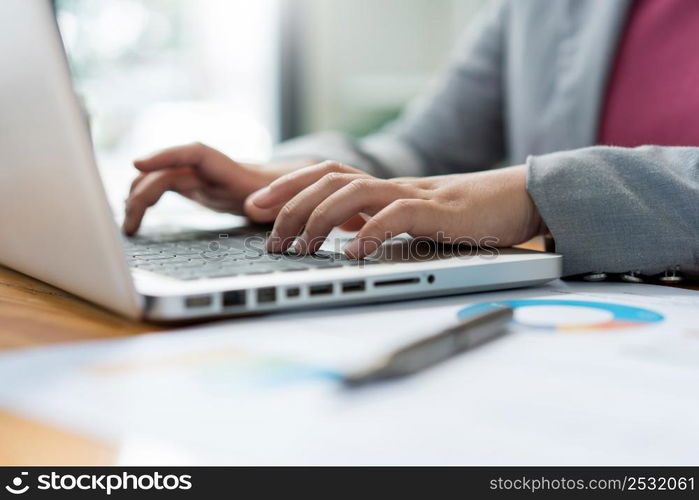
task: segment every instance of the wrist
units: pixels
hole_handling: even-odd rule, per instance
[[[527,164],[512,167],[517,177],[516,186],[517,192],[522,201],[522,212],[524,216],[521,241],[526,241],[537,236],[545,234],[548,232],[546,225],[532,197],[527,189],[527,181],[529,169]]]

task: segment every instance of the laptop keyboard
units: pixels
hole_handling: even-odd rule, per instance
[[[124,238],[123,246],[130,267],[160,274],[182,280],[229,277],[244,275],[267,274],[279,272],[295,272],[316,269],[330,269],[348,266],[359,266],[377,264],[377,260],[364,259],[360,260],[350,259],[342,254],[322,250],[314,255],[305,256],[290,254],[269,254],[264,249],[264,238],[255,236],[221,233],[209,234],[194,233],[189,235],[154,237],[140,237]]]

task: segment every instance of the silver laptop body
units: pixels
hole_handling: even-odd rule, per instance
[[[201,231],[167,234],[147,234],[126,240],[119,232],[96,166],[89,134],[75,93],[51,6],[47,0],[3,0],[0,4],[0,258],[2,264],[66,290],[128,317],[160,321],[174,321],[312,307],[403,299],[542,284],[560,276],[561,256],[513,249],[446,247],[423,241],[397,238],[383,247],[377,256],[358,263],[342,257],[340,241],[330,239],[319,256],[270,255],[261,250],[265,228],[230,228],[213,232]]]

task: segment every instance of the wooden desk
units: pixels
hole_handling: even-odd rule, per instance
[[[153,325],[128,321],[62,291],[4,267],[0,266],[0,350],[5,350],[56,343],[130,336],[160,330]],[[119,451],[118,443],[98,442],[5,412],[0,411],[0,465],[59,465],[80,464],[91,465],[112,464],[117,461]],[[541,241],[527,243],[526,248],[542,249]],[[699,289],[696,285],[685,288]]]
[[[4,267],[0,266],[0,350],[4,351],[18,348],[64,342],[122,337],[159,330],[156,326],[128,321],[56,288]],[[115,445],[97,442],[4,412],[0,410],[0,465],[29,465],[110,464],[115,462],[118,450]]]

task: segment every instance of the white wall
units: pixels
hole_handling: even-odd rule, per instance
[[[302,110],[301,123],[303,131],[338,129],[356,133],[363,133],[396,112],[406,101],[425,88],[430,79],[445,65],[457,37],[472,18],[474,13],[486,0],[296,0],[303,3],[305,9],[301,37]]]

